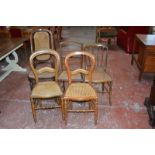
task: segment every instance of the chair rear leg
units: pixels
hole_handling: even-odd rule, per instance
[[[94,119],[95,125],[97,125],[98,115],[98,101],[96,99],[94,102],[94,111],[95,109],[94,115]]]
[[[35,124],[37,120],[36,121],[36,116],[35,103],[33,98],[30,98],[32,111],[32,113]]]
[[[112,95],[112,82],[110,82],[109,85],[109,104],[112,105],[111,97]]]

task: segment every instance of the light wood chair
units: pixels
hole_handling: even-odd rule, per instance
[[[58,76],[58,71],[60,63],[60,59],[59,54],[55,51],[50,49],[48,50],[41,50],[34,53],[30,56],[30,66],[34,75],[36,83],[33,89],[32,90],[30,97],[32,110],[33,117],[35,122],[36,122],[36,110],[41,109],[48,109],[52,108],[52,109],[58,107],[62,107],[61,104],[61,100],[62,92],[57,82]],[[38,56],[41,56],[46,54],[49,57],[51,64],[50,66],[46,66],[38,68],[36,68],[35,61]],[[53,105],[49,106],[47,106],[40,104],[40,100],[48,99],[52,99],[50,98],[54,98],[57,100],[58,104],[58,106],[54,106],[54,108]],[[39,75],[47,72],[51,74],[51,78],[52,77],[54,76],[54,80],[40,81],[39,79]],[[53,62],[54,60],[54,64],[53,66]],[[52,66],[54,67],[51,67]]]
[[[97,92],[106,93],[108,93],[109,97],[109,102],[110,106],[112,104],[111,100],[112,90],[112,80],[111,76],[107,73],[107,69],[108,53],[108,47],[106,45],[98,44],[85,44],[84,47],[84,51],[87,51],[95,56],[96,62],[95,70],[94,71],[92,77],[92,83],[96,84],[100,84],[102,87],[102,91],[99,91],[99,88]],[[88,77],[85,78],[86,82],[89,82]]]
[[[73,52],[67,55],[65,59],[65,64],[67,72],[68,80],[69,84],[68,88],[67,88],[63,98],[63,112],[64,116],[65,124],[67,124],[67,120],[68,112],[94,112],[95,124],[97,124],[98,113],[98,109],[97,96],[96,92],[93,88],[91,84],[92,84],[92,73],[94,69],[95,63],[95,59],[93,55],[89,53],[81,51],[75,51],[77,52]],[[91,63],[91,66],[87,69],[80,68],[73,70],[70,69],[69,63],[69,59],[72,57],[76,56],[80,56],[80,55],[84,57],[88,57]],[[74,74],[83,74],[88,76],[88,83],[76,82],[73,81],[72,78]],[[75,105],[78,102],[85,105],[88,104],[89,106],[90,107],[85,107],[81,109],[79,109],[73,108],[73,101]]]
[[[64,62],[66,55],[74,51],[82,51],[83,47],[83,44],[76,41],[69,40],[65,40],[67,41],[60,42],[60,48],[58,50],[59,53],[61,58],[61,72],[58,79],[63,84],[63,88],[65,91],[65,85],[66,81],[68,83],[67,71],[66,73],[66,71]],[[81,56],[77,55],[76,57],[72,57],[70,60],[70,68],[73,69],[78,65],[82,65],[82,60]],[[79,74],[75,75],[73,75],[72,80],[75,81],[81,81],[82,79],[81,75]]]
[[[50,49],[54,50],[55,49],[54,46],[54,41],[52,33],[49,30],[45,29],[35,29],[31,32],[30,39],[31,49],[31,53],[33,53],[39,50],[45,50]],[[32,72],[30,70],[28,77],[28,79],[30,83],[30,88],[32,89],[35,83],[34,76]],[[44,63],[44,59],[45,61],[49,59],[49,55],[40,55],[42,56],[38,56],[36,60],[37,61],[41,63]],[[51,74],[47,73],[43,73],[45,74],[41,74],[40,73],[39,78],[44,80],[45,79],[51,78]]]

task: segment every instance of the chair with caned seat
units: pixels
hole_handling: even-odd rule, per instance
[[[43,50],[37,51],[30,56],[30,66],[34,75],[36,83],[33,88],[30,96],[32,112],[35,123],[36,121],[36,110],[43,109],[51,109],[59,107],[62,108],[62,104],[61,99],[62,94],[63,94],[57,82],[58,77],[58,73],[60,62],[60,57],[58,53],[55,51],[50,49],[48,50]],[[52,65],[36,68],[36,60],[38,56],[46,55],[45,54],[49,57],[49,61],[50,61]],[[40,81],[39,79],[39,75],[44,73],[48,73],[51,74],[52,78],[54,75],[54,79],[49,79],[45,81]],[[58,105],[48,105],[42,104],[44,99],[53,99],[53,98],[57,101]],[[53,63],[54,60],[54,65]],[[52,66],[54,67],[51,67]]]
[[[67,88],[63,98],[63,117],[64,119],[66,124],[67,124],[67,120],[68,112],[94,112],[94,116],[95,124],[97,124],[98,113],[98,109],[97,96],[96,92],[92,86],[92,73],[94,69],[95,63],[95,59],[93,55],[89,53],[81,51],[75,51],[77,52],[73,52],[67,55],[65,59],[65,64],[67,72],[68,79],[69,85]],[[70,58],[75,56],[79,56],[81,55],[83,57],[88,57],[89,61],[90,59],[91,65],[88,69],[81,68],[81,66],[74,70],[71,70],[70,67],[69,63],[68,63]],[[74,74],[80,74],[87,75],[88,77],[88,83],[82,82],[76,82],[72,80],[72,78]],[[82,104],[84,104],[84,107],[81,109],[73,107],[73,104],[76,104],[80,102]],[[89,106],[86,106],[87,105]]]
[[[83,48],[83,44],[76,41],[69,40],[65,40],[67,41],[60,42],[60,48],[58,50],[59,53],[61,58],[61,72],[58,79],[59,79],[60,82],[62,82],[64,90],[65,90],[65,82],[69,82],[68,81],[67,73],[65,67],[64,62],[66,55],[74,51],[81,51]],[[81,64],[82,66],[82,60],[81,56],[77,55],[77,56],[70,59],[70,66],[73,70],[77,65]],[[79,74],[75,75],[73,75],[72,80],[75,81],[81,81],[82,79],[81,75]]]
[[[31,53],[33,53],[39,50],[43,50],[50,49],[54,50],[55,49],[54,46],[54,42],[52,33],[50,31],[46,29],[34,29],[31,33],[30,37],[31,49]],[[34,76],[32,72],[30,70],[28,77],[28,79],[30,83],[30,88],[32,89],[34,84],[35,84]],[[45,59],[46,60],[50,58],[49,57],[48,55],[42,55],[37,57],[36,61],[40,62],[40,64],[43,64]],[[51,78],[51,74],[45,73],[44,74],[40,74],[39,77],[39,78],[43,80],[46,79]]]
[[[98,44],[85,44],[84,47],[84,51],[87,51],[94,55],[96,59],[96,64],[95,69],[92,76],[92,83],[95,84],[99,84],[103,87],[101,87],[101,92],[98,87],[97,89],[98,91],[96,92],[107,93],[108,93],[109,97],[109,103],[111,106],[112,102],[111,104],[112,87],[112,80],[111,76],[107,73],[107,68],[108,52],[108,47],[106,45]],[[85,78],[86,82],[88,82],[88,77]],[[87,63],[89,63],[88,60]]]

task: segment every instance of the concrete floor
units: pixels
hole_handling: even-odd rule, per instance
[[[131,66],[131,55],[127,54],[121,49],[115,45],[111,45],[109,49],[108,70],[113,80],[112,105],[113,106],[109,106],[108,101],[107,95],[99,94],[99,112],[98,123],[95,127],[94,123],[93,114],[75,113],[69,113],[68,119],[68,123],[66,126],[62,120],[60,109],[37,111],[37,123],[35,124],[32,117],[30,102],[29,98],[30,90],[29,83],[27,79],[27,73],[25,74],[17,72],[12,73],[5,79],[0,83],[0,128],[52,128],[56,129],[61,128],[75,128],[79,129],[84,128],[90,129],[94,128],[99,128],[103,129],[105,128],[112,129],[110,128],[134,129],[151,128],[148,123],[148,115],[144,104],[145,97],[149,96],[150,90],[152,83],[153,75],[145,75],[140,83],[138,80],[138,76],[139,72],[136,65]],[[77,41],[85,43],[91,42],[95,42],[95,27],[64,27],[62,33],[63,39],[71,39]],[[22,65],[28,69],[28,63],[26,60]]]

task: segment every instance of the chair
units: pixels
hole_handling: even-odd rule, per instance
[[[93,88],[91,84],[92,82],[92,74],[95,64],[95,59],[93,55],[89,53],[81,51],[75,51],[77,52],[73,52],[67,55],[65,59],[65,64],[67,72],[68,79],[69,85],[64,95],[63,100],[63,117],[65,121],[65,124],[67,124],[67,120],[68,112],[94,112],[95,124],[97,124],[98,113],[97,100],[97,96],[96,92]],[[91,62],[91,66],[87,69],[80,68],[73,70],[70,69],[69,60],[72,57],[76,56],[80,56],[80,55],[83,57],[88,57]],[[77,82],[73,82],[72,77],[75,74],[79,74],[88,75],[88,83]],[[75,105],[78,101],[79,102],[86,105],[86,102],[89,106],[90,107],[80,109],[74,108],[73,107],[73,100]]]
[[[102,27],[97,27],[96,30],[96,43],[103,43],[107,45],[111,43],[112,39],[116,45],[117,37],[117,32],[115,28],[114,27],[106,26],[100,26]]]
[[[60,48],[58,50],[59,54],[60,52],[61,60],[61,73],[58,79],[59,79],[59,81],[63,83],[63,87],[65,91],[65,82],[69,82],[68,81],[67,73],[65,67],[64,62],[66,55],[72,52],[73,51],[81,51],[83,48],[83,44],[75,41],[69,40],[65,40],[67,41],[60,42]],[[74,56],[71,60],[70,58],[70,66],[73,70],[76,65],[77,64],[82,64],[82,60],[79,55],[75,57]],[[73,81],[81,81],[81,75],[77,74],[79,75],[74,75],[72,78]]]
[[[30,66],[34,75],[36,83],[33,89],[32,90],[30,97],[31,103],[32,112],[35,123],[36,121],[36,110],[41,109],[52,109],[58,107],[62,107],[61,104],[61,100],[62,92],[58,84],[57,83],[58,75],[58,71],[60,63],[60,59],[59,54],[55,51],[50,49],[48,50],[41,50],[34,53],[30,56]],[[38,56],[41,56],[45,54],[48,55],[50,58],[51,65],[38,68],[36,68],[36,61],[35,61]],[[40,104],[39,100],[50,99],[53,98],[57,99],[58,104],[59,105],[54,107],[52,106],[46,106],[42,104]],[[54,80],[41,81],[39,80],[39,76],[41,73],[45,73],[47,72],[51,74],[51,76],[54,75]],[[53,68],[50,66],[55,66]],[[54,65],[53,64],[54,62]]]
[[[54,50],[55,49],[54,46],[53,36],[51,32],[49,30],[45,29],[34,29],[31,33],[30,39],[31,47],[31,53],[33,53],[39,50],[43,50],[50,49]],[[34,76],[32,72],[30,72],[28,76],[28,79],[30,83],[30,88],[32,89],[34,84],[35,84]],[[42,55],[37,57],[37,61],[41,62],[39,63],[44,63],[44,61],[49,59],[49,55]],[[42,72],[39,76],[39,78],[44,80],[45,79],[51,78],[51,74],[47,73],[42,74]]]
[[[108,49],[106,45],[98,44],[85,44],[84,47],[84,51],[86,51],[94,55],[96,60],[96,64],[95,69],[92,76],[92,83],[97,84],[101,84],[102,87],[100,92],[98,89],[98,92],[104,93],[108,93],[109,97],[109,102],[110,106],[112,104],[111,102],[112,86],[112,79],[110,75],[108,74],[106,70],[107,66],[108,53]],[[85,78],[86,82],[90,81],[89,80],[88,77]]]

